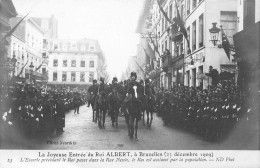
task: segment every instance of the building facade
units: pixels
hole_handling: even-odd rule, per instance
[[[224,31],[228,38],[230,45],[234,45],[233,39],[233,35],[237,32],[237,0],[230,0],[226,1],[222,0],[199,0],[201,1],[193,0],[186,0],[186,15],[185,24],[188,36],[190,47],[191,53],[185,52],[185,75],[184,84],[187,86],[197,87],[201,87],[205,90],[211,83],[211,78],[204,74],[209,73],[209,67],[212,66],[212,68],[218,70],[219,73],[223,71],[233,71],[233,74],[235,68],[234,57],[231,55],[229,60],[223,48],[216,47],[222,43],[221,34],[219,41],[215,47],[211,41],[211,35],[208,30],[212,28],[212,23],[216,22],[218,26],[222,25]],[[187,43],[186,48],[187,50]]]
[[[91,85],[94,79],[98,79],[103,76],[105,72],[104,73],[105,58],[103,55],[100,47],[98,41],[89,39],[81,39],[77,40],[67,39],[57,39],[59,40],[54,40],[50,43],[51,47],[50,53],[49,55],[48,85],[58,85],[74,87],[83,87]]]
[[[38,17],[38,18],[35,17],[33,18],[35,21],[41,28],[44,33],[43,39],[42,56],[43,60],[42,69],[43,73],[47,73],[48,69],[49,58],[50,42],[56,39],[58,39],[58,22],[54,15],[51,15],[51,17],[41,18]]]
[[[257,0],[244,0],[237,2],[239,24],[238,25],[238,32],[234,36],[235,52],[236,58],[238,65],[239,74],[238,79],[238,85],[248,94],[250,102],[255,102],[251,98],[253,97],[254,99],[259,101],[259,97],[260,79],[259,81],[260,71],[259,65],[260,63],[260,45],[259,40],[260,34],[260,19],[259,15],[260,11],[260,2]]]
[[[0,60],[1,64],[0,69],[0,81],[2,82],[6,82],[8,77],[12,73],[9,71],[5,71],[7,70],[3,68],[3,66],[7,60],[7,57],[12,57],[10,56],[11,54],[9,50],[8,52],[8,48],[10,47],[10,38],[4,39],[3,38],[6,34],[7,32],[11,30],[11,27],[9,23],[9,19],[15,17],[17,14],[16,10],[12,1],[10,0],[1,0],[0,3],[0,41],[1,39],[0,46]]]
[[[157,78],[159,72],[159,86],[166,89],[169,89],[175,86],[185,85],[191,87],[200,87],[205,89],[212,84],[212,78],[206,75],[211,67],[219,72],[228,71],[233,73],[237,73],[236,62],[231,53],[230,58],[228,58],[221,44],[222,40],[220,31],[218,43],[214,46],[212,42],[211,35],[209,31],[212,27],[213,22],[217,23],[218,27],[222,24],[223,32],[226,34],[231,46],[234,46],[233,36],[238,30],[237,4],[237,0],[230,0],[226,1],[222,0],[178,0],[174,1],[170,0],[159,0],[159,5],[158,6],[157,0],[145,1],[144,3],[149,9],[144,8],[141,14],[138,24],[137,31],[142,36],[151,36],[149,43],[153,43],[156,45],[151,45],[152,48],[156,57],[153,63],[155,65],[149,76]],[[179,19],[178,15],[179,13],[180,19],[186,30],[187,34],[187,40],[180,27],[180,23],[177,23],[176,18]],[[171,22],[163,15],[159,7],[160,5]],[[142,44],[143,39],[140,39],[140,44]],[[139,50],[138,55],[142,55]]]
[[[9,56],[16,59],[16,63],[15,67],[14,76],[30,79],[29,78],[30,75],[33,75],[36,80],[41,80],[41,81],[45,80],[46,77],[42,74],[42,68],[41,68],[43,63],[42,54],[42,50],[44,33],[37,23],[31,18],[27,18],[22,21],[22,22],[17,28],[11,36],[10,46],[9,51],[13,54]],[[15,26],[21,19],[21,17],[17,17],[10,20],[10,25]],[[29,69],[29,65],[33,65],[33,72]]]

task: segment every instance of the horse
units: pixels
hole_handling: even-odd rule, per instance
[[[125,100],[127,113],[129,114],[128,134],[130,137],[130,139],[133,139],[133,136],[135,136],[135,140],[138,141],[137,134],[138,127],[138,123],[141,113],[142,102],[137,95],[137,86],[132,87],[134,88],[135,92],[135,96],[133,96],[130,94]]]
[[[97,113],[96,111],[98,123],[99,128],[105,128],[104,123],[105,125],[105,120],[106,114],[108,107],[108,105],[107,96],[105,92],[100,92],[102,93],[98,96],[97,101]]]
[[[114,127],[114,124],[117,128],[118,126],[118,117],[120,106],[121,99],[117,91],[115,90],[117,89],[112,89],[112,91],[109,97],[109,101],[110,107],[111,107],[110,112],[112,123],[112,127]]]
[[[91,92],[90,98],[89,102],[92,108],[93,115],[92,116],[93,120],[92,118],[92,122],[97,122],[97,115],[96,100],[97,98],[94,94],[93,96],[93,92]]]
[[[147,125],[150,129],[153,119],[153,112],[155,108],[154,107],[154,99],[153,101],[152,95],[145,95],[144,98],[144,103],[143,101],[145,111],[147,116],[146,126]],[[143,117],[144,119],[144,116]],[[145,121],[144,122],[145,124]]]

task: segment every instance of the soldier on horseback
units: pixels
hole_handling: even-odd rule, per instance
[[[107,91],[108,87],[107,89],[105,82],[104,84],[104,78],[101,77],[100,80],[100,84],[98,86],[97,101],[96,106],[97,104],[96,111],[96,115],[98,119],[98,126],[101,128],[105,128],[104,123],[105,125],[105,118],[108,107],[107,96]]]
[[[142,101],[141,100],[143,95],[144,95],[142,91],[142,86],[136,81],[137,77],[136,73],[135,72],[131,72],[131,79],[127,87],[127,96],[125,100],[126,105],[129,116],[128,134],[132,140],[134,133],[135,135],[135,140],[138,140],[137,136],[138,122],[139,119],[141,114]]]
[[[97,119],[95,115],[96,109],[96,100],[98,92],[98,89],[97,80],[93,80],[93,85],[91,85],[88,89],[88,93],[90,96],[89,95],[88,105],[87,107],[91,106],[90,105],[92,106],[93,114],[93,121],[92,119],[93,123],[95,121],[96,123]]]
[[[118,81],[116,77],[114,77],[112,81],[112,84],[110,85],[109,102],[111,109],[111,115],[112,125],[114,128],[114,123],[117,128],[118,126],[118,118],[119,110],[121,105],[123,92],[123,88],[119,83],[118,85]]]
[[[146,112],[147,116],[147,126],[150,127],[152,123],[153,117],[153,113],[155,110],[155,92],[153,87],[151,86],[150,81],[148,78],[146,80],[145,78],[144,89],[144,108]],[[150,120],[149,117],[149,113],[150,115]]]

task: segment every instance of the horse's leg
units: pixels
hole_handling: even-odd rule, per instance
[[[138,125],[138,117],[136,116],[134,120],[135,122],[135,140],[138,141],[137,135]]]
[[[147,116],[147,126],[149,127],[150,126],[149,121],[149,112],[147,108],[146,112]]]
[[[106,107],[103,111],[103,129],[104,127],[106,114]]]
[[[153,120],[153,111],[150,111],[151,116],[150,121],[150,122],[149,126],[150,124],[150,128]]]
[[[130,139],[133,139],[134,129],[134,119],[133,115],[131,115],[129,116],[130,124],[129,122],[130,128]]]
[[[92,122],[94,122],[95,118],[95,112],[92,105],[91,104],[92,108],[93,116]]]
[[[114,127],[114,113],[115,111],[113,106],[111,109],[111,111],[110,116],[111,114],[112,127]]]
[[[119,112],[119,108],[117,108],[115,116],[116,127],[118,127],[118,118]]]
[[[129,115],[128,110],[129,109],[125,108],[125,115],[124,113],[125,117],[125,120],[127,125],[128,131],[128,136],[130,136],[130,130],[129,119]]]
[[[146,108],[142,109],[142,115],[143,125],[145,125],[145,109]]]

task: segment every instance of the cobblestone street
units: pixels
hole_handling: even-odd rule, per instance
[[[66,124],[63,135],[55,135],[55,132],[52,136],[46,137],[28,138],[20,138],[18,133],[11,134],[10,139],[2,142],[1,146],[7,149],[50,149],[48,150],[57,149],[103,150],[235,150],[251,150],[258,149],[258,138],[259,139],[257,131],[258,129],[257,125],[252,124],[246,127],[245,128],[245,123],[241,122],[228,138],[222,141],[214,142],[206,141],[199,136],[191,133],[191,132],[180,129],[173,126],[164,126],[162,120],[154,114],[154,119],[151,128],[144,126],[142,121],[139,121],[138,137],[139,141],[130,140],[127,134],[127,127],[123,116],[119,116],[119,124],[118,128],[111,127],[111,120],[109,116],[106,117],[106,129],[99,129],[96,123],[92,122],[92,113],[91,108],[87,108],[85,105],[80,107],[80,114],[74,114],[74,111],[71,111],[66,114]]]

